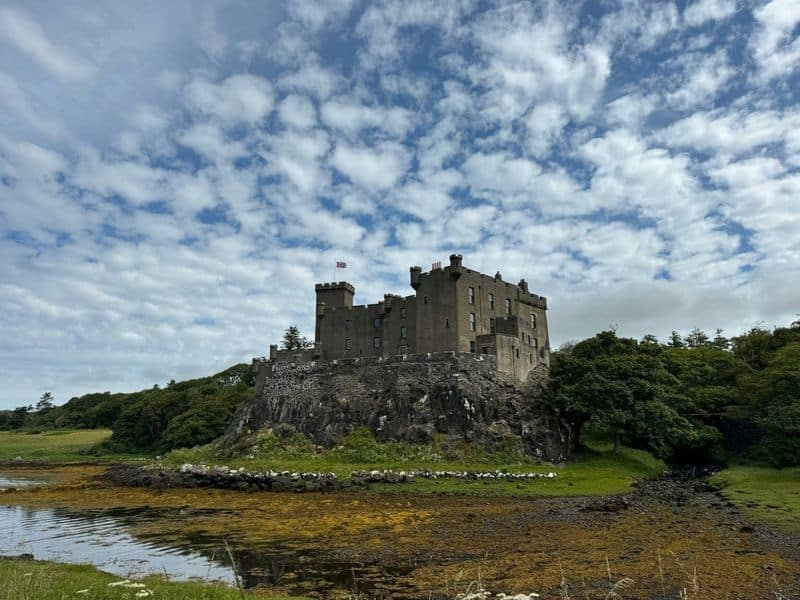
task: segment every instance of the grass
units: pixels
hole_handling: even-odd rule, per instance
[[[791,532],[800,533],[800,467],[780,469],[760,466],[737,465],[729,467],[711,478],[712,483],[722,486],[722,491],[726,498],[733,502],[752,520],[777,526]]]
[[[35,461],[57,463],[91,462],[121,460],[135,458],[131,455],[97,455],[91,453],[92,449],[110,437],[112,431],[105,429],[95,429],[93,430],[56,430],[31,433],[20,431],[0,431],[0,461],[13,461],[19,458],[25,461]]]
[[[62,600],[66,598],[93,600],[136,600],[140,599],[161,600],[289,600],[289,596],[263,592],[241,592],[222,584],[209,584],[193,582],[170,582],[159,576],[153,576],[131,582],[126,585],[108,585],[123,581],[120,577],[105,573],[87,565],[72,565],[50,562],[19,559],[0,559],[0,600]]]
[[[176,450],[164,457],[164,463],[170,467],[185,463],[220,464],[254,471],[275,470],[335,472],[339,477],[347,477],[352,471],[377,469],[408,470],[423,469],[461,471],[556,472],[556,479],[540,479],[522,482],[492,481],[487,483],[453,479],[419,480],[402,486],[403,493],[432,493],[501,494],[555,496],[600,495],[627,492],[636,478],[656,478],[664,472],[665,464],[646,452],[627,448],[614,454],[611,442],[598,438],[589,441],[586,448],[567,463],[555,465],[536,461],[526,456],[514,445],[488,450],[479,446],[449,441],[444,437],[437,437],[431,445],[417,445],[400,442],[378,443],[367,430],[361,429],[344,439],[338,447],[317,452],[307,439],[297,434],[283,441],[270,433],[260,433],[234,454],[228,453],[213,444],[192,449]],[[398,485],[387,484],[372,486],[377,491],[398,491]]]

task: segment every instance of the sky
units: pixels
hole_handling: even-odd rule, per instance
[[[463,253],[465,266],[514,281],[525,277],[532,291],[548,297],[552,347],[614,326],[621,335],[684,333],[695,327],[734,335],[757,324],[785,325],[797,318],[800,305],[800,0],[659,2],[624,0],[558,2],[294,0],[290,3],[186,0],[128,2],[1,0],[0,10],[0,407],[31,404],[50,390],[58,403],[87,392],[129,391],[210,374],[265,353],[291,323],[313,338],[314,282],[345,278],[356,286],[356,303],[375,303],[387,292],[411,295],[407,270]]]

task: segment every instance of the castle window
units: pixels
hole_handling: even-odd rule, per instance
[[[519,359],[520,355],[519,347],[518,349],[517,347],[515,351],[516,354],[516,358]]]
[[[345,320],[345,329],[349,331],[350,330],[352,329],[352,321],[350,320]]]
[[[482,349],[482,354],[487,355],[489,354],[489,347],[485,346],[483,346]]]
[[[469,324],[471,332],[476,330],[476,318],[475,313],[470,313],[469,318]]]
[[[506,314],[511,316],[512,312],[512,306],[511,299],[507,298],[506,298],[505,302],[506,306]]]
[[[382,325],[382,319],[379,317],[378,317],[373,320],[373,324],[374,328],[380,328]]]
[[[408,352],[408,346],[406,345],[400,345],[398,348],[399,353],[402,354],[407,354]]]
[[[407,316],[407,308],[405,307],[401,307],[400,312],[400,317],[401,319],[405,319]]]
[[[381,346],[381,339],[378,337],[374,337],[373,341],[373,345],[374,349],[379,349]]]
[[[407,328],[404,326],[403,325],[400,329],[400,338],[402,339],[406,339],[407,337]]]
[[[496,321],[493,317],[489,319],[489,325],[490,333],[492,334],[496,333]]]
[[[348,351],[352,350],[352,339],[350,338],[346,338],[345,341],[345,350]]]
[[[529,333],[528,335],[528,344],[531,345],[532,343],[531,337]]]
[[[531,364],[533,363],[532,354],[529,354],[529,363]]]
[[[537,324],[536,323],[536,315],[532,313],[530,315],[530,325],[532,329],[536,329]]]
[[[424,304],[428,304],[429,302],[429,298],[426,294],[423,299]]]
[[[494,309],[495,307],[495,297],[493,293],[489,293],[488,296],[489,305],[490,309]]]
[[[533,344],[534,348],[538,348],[538,339],[536,338],[533,339]]]
[[[474,341],[470,341],[470,353],[475,353],[476,351],[476,342]]]
[[[468,300],[469,304],[474,304],[475,302],[475,291],[474,287],[469,287],[468,290]]]
[[[445,326],[446,328],[450,328],[450,323],[449,318],[446,318],[445,321]]]

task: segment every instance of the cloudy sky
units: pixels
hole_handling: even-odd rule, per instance
[[[408,269],[463,252],[465,265],[515,281],[526,276],[533,290],[549,297],[552,345],[616,325],[626,336],[721,327],[731,334],[763,321],[767,326],[791,322],[800,309],[800,0],[660,2],[619,0],[576,2],[360,2],[351,0],[272,2],[120,2],[0,1],[0,408],[28,404],[50,389],[58,402],[89,391],[131,390],[213,372],[263,353],[291,322],[313,337],[313,283],[332,279],[335,260],[349,263],[338,275],[356,284],[358,303],[376,302],[385,291],[408,294]]]

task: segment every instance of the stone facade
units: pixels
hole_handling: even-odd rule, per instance
[[[416,266],[410,268],[410,283],[416,294],[405,296],[387,294],[376,304],[353,306],[355,288],[348,282],[316,284],[316,303],[315,345],[313,350],[289,353],[271,346],[270,357],[273,362],[324,361],[359,358],[447,352],[479,354],[491,358],[496,369],[522,382],[541,365],[549,366],[549,342],[546,298],[529,292],[525,279],[515,285],[503,280],[500,274],[489,276],[464,267],[461,255],[450,255],[449,265],[426,272]]]

